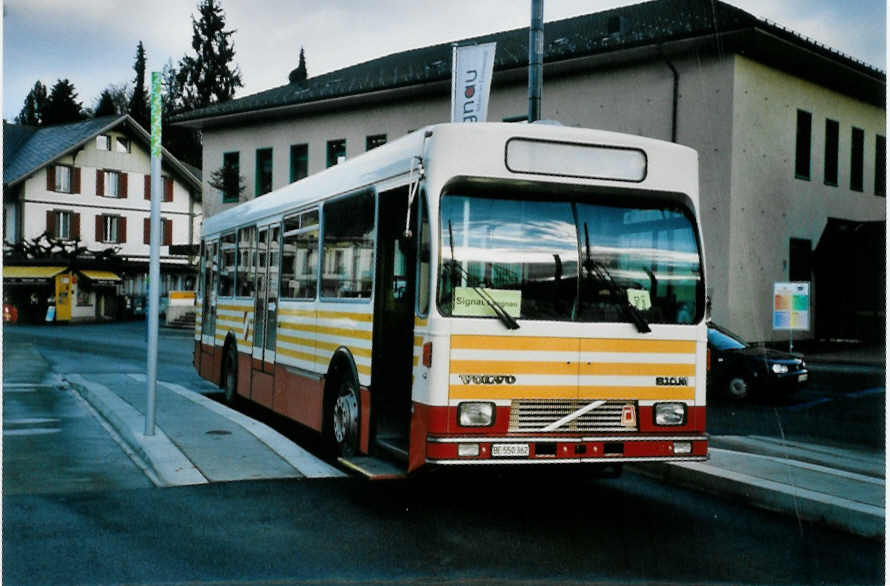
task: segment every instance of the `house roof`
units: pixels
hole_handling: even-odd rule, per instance
[[[76,150],[100,134],[124,125],[130,128],[132,134],[146,146],[150,145],[150,135],[129,115],[100,117],[73,123],[37,128],[7,123],[3,123],[3,179],[4,187],[15,185],[50,163]],[[163,163],[175,174],[195,191],[200,193],[201,181],[186,165],[177,159],[165,149],[162,149]]]
[[[883,72],[779,26],[718,0],[655,0],[544,24],[544,64],[550,64],[589,56],[615,54],[630,49],[697,39],[706,41],[712,50],[747,54],[804,77],[810,76],[820,83],[833,83],[840,92],[851,93],[850,76],[869,86],[861,91],[869,101],[884,104],[886,77]],[[269,116],[288,108],[338,98],[450,80],[452,43],[444,43],[385,56],[322,75],[173,116],[174,123],[197,127],[212,125],[245,113]],[[496,73],[528,67],[528,27],[456,41],[458,45],[497,42],[494,68]],[[837,80],[825,78],[825,60],[834,65]],[[789,47],[801,55],[790,55]]]

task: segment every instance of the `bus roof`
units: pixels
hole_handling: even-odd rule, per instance
[[[460,173],[525,180],[548,180],[545,176],[512,172],[506,168],[503,146],[510,138],[526,138],[535,140],[608,146],[660,154],[652,159],[657,165],[649,164],[649,175],[654,175],[660,186],[677,182],[676,191],[682,191],[685,183],[697,184],[698,176],[666,181],[679,159],[697,163],[697,154],[691,148],[655,139],[606,131],[547,124],[486,123],[447,123],[428,126],[334,166],[207,218],[204,222],[202,232],[205,237],[229,231],[242,226],[257,224],[266,218],[274,219],[293,210],[308,206],[333,196],[358,190],[385,180],[408,174],[414,157],[424,155],[424,140],[431,136],[431,144],[444,143],[447,153],[459,152],[467,158],[459,163],[467,168]],[[453,155],[423,162],[429,174],[430,167],[445,166],[456,169]],[[602,180],[575,177],[567,181],[591,184],[603,184]],[[485,153],[481,145],[487,143],[500,145],[496,152]],[[688,194],[697,200],[697,192]]]

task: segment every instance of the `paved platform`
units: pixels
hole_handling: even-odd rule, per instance
[[[145,375],[122,374],[81,376],[72,373],[64,378],[111,426],[123,442],[145,466],[146,473],[157,486],[171,486],[267,478],[326,477],[345,476],[342,472],[320,460],[271,428],[181,385],[159,381],[157,387],[155,426],[154,435],[145,435]]]

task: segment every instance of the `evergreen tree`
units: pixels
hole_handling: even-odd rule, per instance
[[[304,82],[307,78],[307,72],[304,49],[301,47],[299,55],[299,60],[298,67],[291,71],[289,75],[289,82],[293,84]]]
[[[179,73],[173,65],[172,61],[168,61],[161,71],[162,99],[162,138],[163,146],[179,159],[192,165],[200,168],[202,163],[202,149],[199,135],[194,129],[170,125],[171,116],[184,110],[182,94],[182,87]]]
[[[122,115],[128,112],[129,94],[127,83],[121,84],[111,84],[103,90],[95,103],[92,114],[93,117],[98,117],[110,115]]]
[[[57,80],[50,92],[45,110],[44,109],[42,123],[46,126],[74,122],[82,120],[86,117],[81,103],[76,101],[77,93],[73,84],[67,78]]]
[[[234,45],[231,39],[236,30],[225,30],[225,15],[217,0],[200,0],[198,7],[199,19],[192,18],[193,32],[192,47],[194,55],[186,55],[180,60],[178,78],[182,91],[183,106],[188,109],[195,109],[205,107],[213,103],[228,101],[233,97],[236,88],[243,86],[240,69],[237,65],[231,66],[235,54]]]
[[[138,41],[136,59],[133,68],[136,73],[133,92],[129,102],[127,110],[130,116],[145,129],[150,129],[150,113],[148,92],[145,85],[145,80],[146,58],[142,41]]]
[[[48,100],[46,87],[38,80],[26,96],[23,107],[19,115],[15,118],[15,122],[19,124],[34,126],[41,126],[44,122],[44,114],[47,107]]]
[[[94,110],[93,115],[96,118],[109,115],[116,115],[117,113],[115,102],[110,90],[106,88],[100,95],[98,103]]]

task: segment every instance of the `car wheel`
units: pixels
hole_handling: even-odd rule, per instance
[[[331,405],[329,420],[334,450],[337,456],[348,457],[355,455],[358,451],[360,416],[359,397],[356,385],[348,380],[341,380],[337,388],[335,397]]]
[[[747,398],[750,392],[749,386],[746,380],[741,377],[735,377],[730,379],[727,385],[727,393],[729,397],[735,400],[741,400]]]
[[[222,379],[225,399],[226,404],[233,406],[237,400],[237,354],[234,343],[228,347],[225,354]]]

